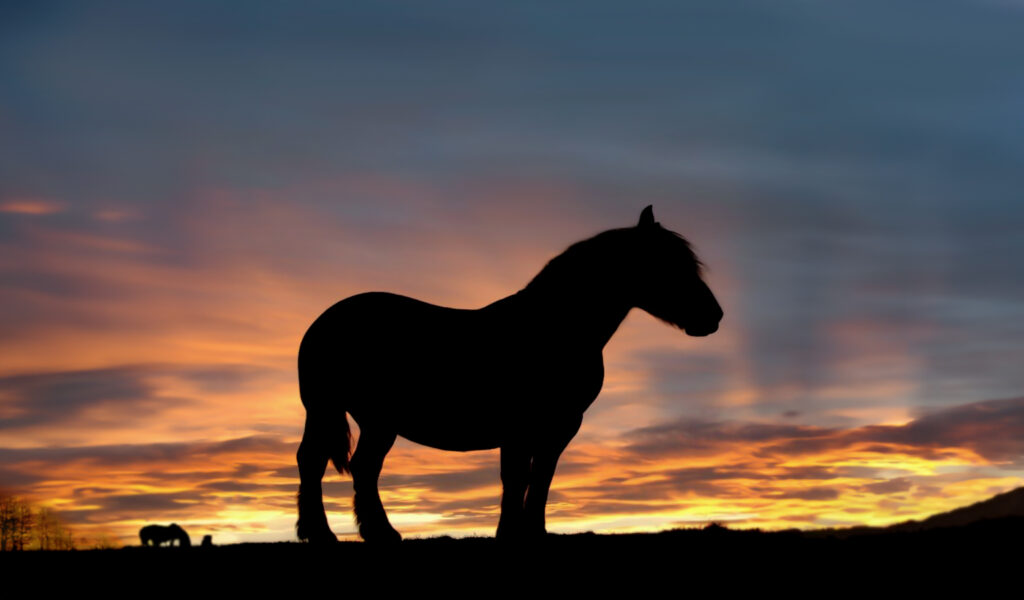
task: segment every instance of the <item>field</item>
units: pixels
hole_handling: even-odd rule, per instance
[[[1018,579],[1024,528],[1024,517],[981,520],[970,525],[914,531],[891,531],[870,529],[766,532],[709,527],[649,534],[603,535],[553,535],[532,544],[505,544],[490,538],[435,538],[405,541],[396,546],[384,547],[346,541],[327,548],[298,543],[249,544],[184,548],[125,548],[113,550],[8,553],[0,558],[0,571],[42,581],[50,573],[49,586],[146,590],[160,593],[227,592],[314,588],[343,598],[352,593],[420,593],[451,595],[551,593],[670,590],[707,592],[716,589],[779,590],[826,586],[834,592],[851,589],[906,590],[941,589],[954,583],[980,589],[997,581]]]

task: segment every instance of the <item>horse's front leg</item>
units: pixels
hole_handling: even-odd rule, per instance
[[[556,468],[557,462],[561,454],[578,431],[582,420],[582,414],[574,420],[565,424],[565,428],[555,431],[540,444],[536,446],[533,453],[523,516],[523,535],[530,537],[539,537],[546,534],[545,511],[550,487]]]
[[[500,516],[496,536],[500,539],[511,539],[520,535],[522,527],[525,495],[529,478],[530,464],[530,452],[521,446],[507,445],[501,447],[500,454],[500,474],[503,488],[502,492]]]

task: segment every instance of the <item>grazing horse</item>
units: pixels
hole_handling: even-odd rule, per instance
[[[143,546],[160,546],[164,544],[173,545],[176,540],[179,547],[190,547],[191,545],[189,536],[184,529],[175,523],[168,526],[155,525],[151,525],[141,528],[139,533],[141,542]]]
[[[355,515],[361,537],[368,542],[398,541],[402,537],[389,523],[376,486],[384,459],[398,435],[420,444],[453,452],[500,448],[501,508],[497,532],[498,538],[528,538],[545,534],[545,505],[558,458],[580,427],[583,414],[601,390],[604,374],[602,350],[631,309],[637,307],[695,337],[714,333],[724,313],[701,276],[701,264],[686,239],[656,223],[649,205],[635,227],[610,230],[575,244],[554,259],[521,291],[476,310],[446,308],[399,295],[377,292],[358,294],[336,303],[317,318],[304,335],[298,357],[300,397],[307,411],[304,434],[297,453],[299,479],[297,537],[315,543],[337,541],[326,519],[320,484],[329,459],[340,473],[349,472],[353,478]],[[350,458],[351,436],[347,412],[361,428],[357,445]]]

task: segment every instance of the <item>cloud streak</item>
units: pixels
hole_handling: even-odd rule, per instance
[[[944,453],[965,451],[991,463],[1006,463],[1018,466],[1024,451],[1024,397],[979,402],[932,411],[903,425],[876,425],[844,429],[797,425],[695,421],[687,419],[639,429],[625,436],[631,441],[626,449],[636,454],[649,457],[682,456],[716,451],[729,444],[757,444],[765,455],[797,456],[802,455],[822,455],[831,451],[860,448],[879,453],[915,454],[927,458],[941,457]]]
[[[818,526],[865,523],[882,524],[950,509],[969,500],[1012,487],[1024,448],[989,444],[1017,426],[1011,417],[1024,407],[1022,398],[971,403],[928,414],[902,426],[872,426],[847,429],[749,423],[673,422],[636,430],[623,437],[630,442],[619,446],[581,443],[571,445],[559,468],[552,491],[549,521],[554,530],[625,531],[637,527],[716,520],[761,527]],[[278,534],[287,537],[294,510],[296,440],[265,434],[215,441],[0,450],[6,479],[55,502],[71,522],[87,531],[116,531],[129,540],[140,522],[172,520],[239,539],[267,534],[267,522],[279,523]],[[408,533],[490,533],[496,522],[500,487],[496,454],[428,452],[410,444],[400,444],[390,457],[380,484],[385,504]],[[329,472],[324,485],[330,517],[338,530],[351,536],[351,482]],[[942,446],[941,439],[956,439],[956,444]]]

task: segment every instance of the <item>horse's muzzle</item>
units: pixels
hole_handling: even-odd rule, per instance
[[[704,337],[714,333],[719,329],[720,320],[725,314],[718,308],[716,319],[701,323],[690,324],[683,329],[689,335],[695,337]]]
[[[695,337],[704,337],[714,333],[718,330],[719,326],[717,322],[715,324],[708,326],[692,326],[684,328],[687,335]]]

